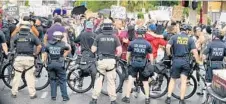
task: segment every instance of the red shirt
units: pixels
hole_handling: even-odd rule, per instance
[[[123,40],[123,38],[128,38],[128,32],[124,30],[121,30],[120,33],[117,34],[117,36],[118,36],[121,43],[122,49],[122,54],[121,58],[124,60],[126,60],[127,49],[129,44],[129,41],[128,43],[124,43]]]
[[[145,36],[145,38],[148,42],[149,40],[149,44],[150,43],[152,47],[152,51],[154,59],[157,57],[157,52],[160,45],[165,46],[167,43],[168,42],[163,39],[154,37],[151,35],[146,33]]]

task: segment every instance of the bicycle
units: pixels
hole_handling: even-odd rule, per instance
[[[36,78],[36,82],[39,82],[43,83],[45,85],[37,86],[38,85],[40,84],[36,84],[35,89],[37,90],[41,90],[45,88],[49,85],[50,81],[48,75],[48,70],[47,72],[46,68],[43,63],[38,62],[36,58],[35,60],[35,64],[32,66],[30,67],[36,67],[36,72],[35,70],[36,75],[35,76]],[[2,73],[2,77],[3,77],[2,79],[4,83],[7,87],[11,89],[12,88],[11,81],[13,80],[15,72],[15,67],[14,69],[13,65],[15,54],[13,51],[9,56],[10,56],[8,63],[4,65],[3,69],[1,73]],[[18,88],[18,90],[20,90],[26,87],[27,85],[25,78],[25,73],[29,70],[31,69],[24,69],[26,70],[22,71],[22,76],[21,74],[22,81],[21,85]],[[37,79],[38,79],[43,78],[41,76],[47,77],[44,79],[48,79],[46,81],[42,81],[44,80],[42,79],[39,81],[37,81]],[[42,74],[45,69],[47,74],[46,76],[40,74]]]
[[[192,69],[188,77],[188,81],[187,86],[190,87],[194,87],[192,88],[191,88],[191,92],[185,95],[184,99],[188,99],[192,97],[196,92],[199,85],[200,86],[206,87],[207,85],[205,79],[205,74],[201,74],[200,71],[205,71],[206,68],[200,68],[200,66],[193,60],[191,63],[191,69]],[[172,96],[177,99],[180,99],[180,97],[178,93],[174,94],[176,93],[173,93]],[[202,91],[206,89],[204,87],[201,92],[202,93],[196,93],[201,95],[204,93]],[[193,75],[194,71],[196,71],[195,76]],[[189,91],[189,88],[187,88],[188,90],[186,91]],[[180,83],[177,85],[180,86]],[[192,82],[194,83],[191,83]]]
[[[212,90],[211,85],[209,86],[207,86],[206,91],[207,89],[206,99],[204,103],[201,104],[226,104],[226,98],[221,97]]]
[[[169,80],[167,73],[168,73],[168,69],[166,65],[163,64],[163,63],[164,61],[168,61],[169,60],[165,60],[162,62],[157,63],[155,66],[155,68],[158,68],[155,70],[155,74],[157,74],[157,76],[155,75],[149,78],[149,85],[150,89],[149,92],[149,97],[154,99],[159,98],[163,96],[167,93],[168,88]],[[137,93],[135,94],[135,98],[138,98],[138,96],[140,92],[140,89],[145,95],[145,91],[143,85],[142,80],[138,79],[140,78],[138,76],[134,82],[135,89],[131,92],[133,93],[133,92]],[[156,88],[159,87],[159,88],[157,91]],[[164,84],[165,84],[165,86],[161,85]]]
[[[75,67],[72,67],[68,74],[67,78],[68,84],[70,88],[71,89],[76,92],[79,93],[84,93],[88,91],[92,88],[94,87],[94,83],[95,79],[91,74],[92,73],[88,73],[90,74],[84,77],[80,77],[80,73],[81,69],[77,66],[73,66]],[[77,64],[81,64],[83,63],[80,63],[81,55],[79,55],[76,61]],[[119,92],[119,91],[122,86],[121,82],[116,88],[117,88],[116,91]],[[87,63],[95,64],[96,60],[95,58],[91,60]],[[121,80],[121,74],[117,69],[116,71],[119,79]],[[102,90],[101,93],[105,95],[108,95],[107,92],[108,91]],[[82,82],[86,82],[87,87],[84,88],[84,83]],[[72,62],[72,59],[68,59],[71,60]]]

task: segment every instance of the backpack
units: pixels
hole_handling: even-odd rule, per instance
[[[146,57],[136,56],[132,56],[130,65],[135,68],[144,68],[145,67],[147,62],[147,58]]]
[[[8,23],[3,23],[2,32],[4,33],[5,37],[5,38],[8,44],[10,42],[11,36],[10,32],[9,25]]]

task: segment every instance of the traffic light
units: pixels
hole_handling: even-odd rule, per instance
[[[195,0],[193,1],[192,2],[192,9],[195,10],[196,10],[196,9],[198,6],[198,2]]]
[[[182,2],[182,6],[187,7],[189,7],[189,1],[187,0],[183,0]]]

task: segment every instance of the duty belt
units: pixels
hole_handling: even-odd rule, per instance
[[[177,59],[180,58],[189,58],[189,56],[176,56],[172,57]]]
[[[34,55],[30,54],[26,54],[18,53],[17,56],[29,56],[34,57]]]

